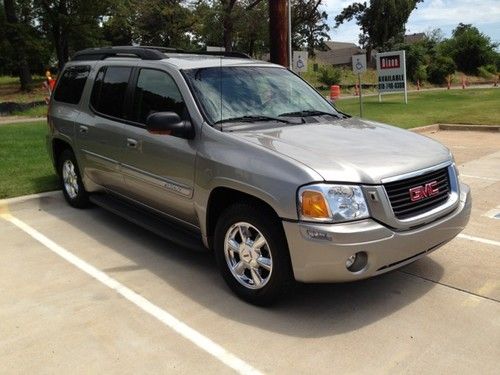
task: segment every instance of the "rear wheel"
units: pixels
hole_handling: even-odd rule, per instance
[[[293,279],[286,241],[279,219],[272,212],[245,204],[236,204],[224,211],[217,223],[214,242],[217,261],[221,273],[228,286],[242,299],[255,305],[268,305],[279,299],[288,289]]]
[[[59,175],[64,197],[71,206],[78,208],[83,208],[89,205],[88,193],[85,191],[74,153],[69,149],[65,149],[60,155],[58,159],[59,163]]]

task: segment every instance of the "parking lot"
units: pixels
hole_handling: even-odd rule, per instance
[[[212,254],[182,249],[100,208],[77,210],[66,205],[60,192],[0,201],[0,373],[154,373],[180,372],[233,373],[459,373],[497,374],[500,352],[500,132],[439,131],[425,134],[440,141],[453,150],[463,180],[471,186],[473,197],[472,217],[463,234],[432,254],[397,271],[372,279],[349,284],[299,285],[286,301],[270,308],[258,308],[240,301],[228,290],[218,273]]]

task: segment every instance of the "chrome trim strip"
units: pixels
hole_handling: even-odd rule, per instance
[[[401,175],[389,177],[381,179],[381,183],[384,184],[397,181],[419,176],[433,171],[447,167],[453,164],[453,161],[449,160],[449,161],[444,162],[437,165],[416,171],[407,173]]]
[[[101,155],[87,150],[85,149],[81,149],[81,151],[88,155],[86,156],[91,156],[96,158],[102,160],[112,163],[116,164],[118,165],[119,163],[115,160]]]
[[[122,172],[130,177],[138,179],[142,181],[150,184],[156,187],[162,188],[169,191],[169,192],[189,198],[191,198],[193,194],[193,190],[191,187],[179,183],[170,179],[153,174],[127,164],[122,163],[121,168]]]

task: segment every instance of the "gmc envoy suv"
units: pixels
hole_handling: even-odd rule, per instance
[[[49,106],[47,146],[62,185],[64,197],[71,206],[83,208],[92,202],[183,246],[213,249],[223,279],[239,297],[251,303],[262,305],[275,301],[294,282],[346,282],[379,275],[405,265],[435,250],[455,237],[468,222],[471,206],[470,188],[459,181],[453,157],[446,147],[426,137],[388,125],[351,117],[340,112],[302,79],[284,67],[251,59],[240,53],[189,53],[154,47],[109,47],[78,51],[61,73]]]

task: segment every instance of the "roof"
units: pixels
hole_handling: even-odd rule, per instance
[[[317,60],[323,63],[337,65],[351,64],[353,55],[359,54],[363,52],[363,50],[357,46],[353,44],[353,46],[346,47],[332,50],[324,51],[315,51]]]
[[[328,48],[330,50],[335,50],[349,48],[359,48],[355,43],[347,42],[330,41],[326,41],[325,44]]]
[[[180,69],[193,69],[205,67],[250,66],[271,66],[282,67],[282,66],[258,60],[244,58],[240,58],[217,56],[190,54],[184,54],[166,53],[167,59],[161,60],[161,61],[175,66]]]
[[[413,44],[418,42],[424,39],[425,37],[425,33],[416,33],[412,34],[409,34],[404,36],[404,43],[409,44]]]
[[[271,66],[275,65],[265,62],[251,59],[248,55],[238,52],[217,52],[209,51],[191,53],[169,48],[150,46],[115,46],[109,47],[91,48],[76,52],[73,56],[72,63],[78,63],[79,61],[128,60],[136,61],[139,59],[145,61],[163,63],[173,66],[179,69],[191,69],[207,67],[234,66]]]

